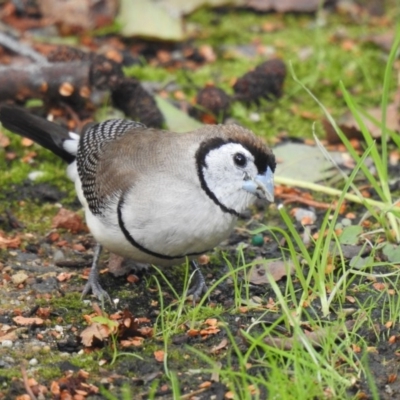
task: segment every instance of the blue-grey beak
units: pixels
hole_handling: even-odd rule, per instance
[[[265,199],[272,203],[274,200],[274,182],[273,180],[274,176],[272,170],[268,166],[266,172],[263,174],[258,174],[256,177],[252,178],[247,175],[244,179],[245,179],[242,186],[243,189],[249,192]]]

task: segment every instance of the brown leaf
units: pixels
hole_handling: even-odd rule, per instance
[[[190,337],[195,337],[199,335],[200,335],[200,331],[196,329],[190,329],[187,331],[187,335]]]
[[[21,238],[18,236],[17,236],[13,238],[9,238],[5,236],[4,232],[0,231],[0,249],[17,248],[21,245]]]
[[[157,362],[161,362],[160,363],[164,361],[164,357],[165,353],[164,350],[156,350],[158,351],[154,351],[154,356]]]
[[[386,290],[387,286],[385,283],[381,282],[376,282],[371,286],[373,286],[375,290],[380,291]]]
[[[50,386],[50,390],[53,395],[58,396],[60,393],[60,388],[59,384],[55,381],[52,381]]]
[[[58,26],[62,29],[62,33],[66,34],[70,34],[75,32],[91,30],[97,27],[103,26],[112,22],[116,14],[118,2],[111,0],[103,1],[94,3],[88,0],[71,0],[67,1],[61,0],[42,0],[38,2],[40,11],[43,16],[52,20]]]
[[[129,347],[133,346],[135,347],[139,347],[143,345],[144,339],[143,337],[135,337],[125,340],[121,340],[120,343],[122,347]]]
[[[4,332],[0,332],[0,343],[1,343],[6,340],[10,340],[13,341],[17,340],[17,336],[15,328],[11,328],[6,331],[8,332],[2,333]]]
[[[137,329],[143,337],[152,337],[154,332],[154,331],[152,327],[142,327]]]
[[[107,265],[109,273],[110,273],[117,277],[122,276],[128,274],[131,270],[131,268],[129,264],[124,262],[125,259],[122,257],[113,253],[111,253]]]
[[[10,141],[9,137],[4,134],[0,131],[0,148],[5,148],[9,146],[10,145]]]
[[[262,260],[262,263],[256,265],[251,268],[248,274],[248,278],[251,283],[256,285],[260,285],[270,283],[267,274],[268,272],[276,282],[278,281],[288,274],[289,272],[291,276],[294,272],[294,266],[292,262],[288,261],[278,260],[274,261],[270,261]]]
[[[385,51],[390,52],[391,49],[393,44],[395,35],[394,31],[390,31],[377,35],[372,35],[368,36],[365,40],[365,42],[368,42],[373,43]]]
[[[36,314],[38,317],[47,319],[48,317],[49,319],[50,315],[51,311],[52,311],[50,307],[41,307],[37,310]]]
[[[346,330],[350,330],[355,324],[355,320],[351,320],[345,322],[344,326],[330,326],[313,331],[304,331],[304,333],[307,337],[314,347],[320,347],[326,338],[335,337],[341,338],[345,334]],[[271,346],[279,348],[285,350],[291,350],[295,344],[299,343],[299,338],[295,337],[281,337],[279,338],[275,337],[269,336],[264,339],[265,343]]]
[[[219,351],[227,347],[228,343],[228,342],[227,338],[223,338],[219,344],[213,347],[210,351],[210,353],[215,354],[219,353]]]
[[[102,324],[95,322],[93,322],[93,323],[82,331],[79,336],[81,337],[82,344],[87,347],[91,347],[93,344],[94,340],[96,340],[102,342],[109,337],[110,333],[110,331],[108,327]]]
[[[29,325],[41,325],[44,323],[43,319],[36,317],[27,318],[22,316],[17,316],[13,318],[13,321],[18,325],[28,326]]]
[[[207,325],[212,326],[216,326],[218,324],[218,320],[215,318],[208,318],[204,323]]]
[[[210,327],[205,329],[200,330],[200,335],[203,336],[207,336],[219,333],[220,331],[220,329],[214,327]]]
[[[79,215],[72,211],[62,208],[61,208],[57,214],[53,219],[52,224],[53,228],[61,228],[66,229],[74,233],[83,232],[87,232],[87,228],[82,219]]]
[[[56,278],[59,282],[69,281],[68,280],[75,274],[71,273],[63,272],[59,274]]]
[[[21,145],[25,147],[29,147],[33,145],[34,141],[28,138],[24,137],[21,141]]]
[[[348,112],[338,119],[338,127],[341,129],[348,139],[363,139],[363,137],[359,126],[352,114]],[[369,119],[361,115],[360,116],[364,124],[372,137],[376,139],[381,137],[382,131],[379,124],[382,119],[382,112],[380,107],[377,107],[366,110],[369,115],[379,122],[377,125]],[[387,106],[386,123],[387,128],[398,133],[400,131],[399,116],[397,103],[393,103]],[[334,144],[341,143],[341,141],[333,127],[328,120],[324,119],[323,124],[326,134],[326,138],[329,144]]]

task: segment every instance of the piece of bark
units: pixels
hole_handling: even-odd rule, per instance
[[[45,64],[40,63],[21,66],[14,66],[0,67],[0,101],[13,100],[20,102],[26,101],[31,98],[41,98],[48,103],[57,103],[61,102],[69,104],[76,107],[80,107],[86,102],[90,95],[93,88],[102,90],[109,89],[124,77],[120,66],[114,62],[102,56],[96,56],[89,60],[66,62],[57,62]]]
[[[154,99],[141,85],[139,81],[133,78],[123,78],[115,84],[112,90],[112,100],[114,105],[125,113],[131,119],[140,121],[149,127],[160,128],[164,123],[164,118],[157,106]]]
[[[39,53],[30,46],[24,43],[10,35],[0,31],[0,45],[14,52],[15,53],[25,57],[28,57],[34,61],[40,63],[47,63],[46,57]]]
[[[12,100],[23,101],[33,98],[40,98],[44,99],[48,102],[54,102],[64,101],[68,103],[81,103],[83,98],[90,94],[90,84],[89,80],[90,62],[77,62],[68,63],[34,64],[20,66],[16,66],[0,67],[0,86],[2,89],[0,92],[0,101]]]

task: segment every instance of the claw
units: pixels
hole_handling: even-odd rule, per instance
[[[192,295],[193,299],[193,305],[195,306],[196,302],[200,300],[202,294],[205,294],[208,290],[208,288],[206,284],[205,279],[201,271],[196,262],[192,261],[190,261],[190,265],[193,272],[192,277],[193,275],[193,281],[192,285],[188,290],[186,295],[188,296]]]
[[[101,301],[103,305],[105,300],[109,301],[112,305],[114,305],[109,295],[101,286],[99,282],[98,261],[100,255],[103,247],[99,244],[97,244],[94,251],[93,261],[89,275],[88,280],[82,292],[81,297],[82,298],[90,292]]]

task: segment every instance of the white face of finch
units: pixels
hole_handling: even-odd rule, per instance
[[[231,142],[210,150],[205,157],[202,169],[204,180],[210,192],[214,194],[219,203],[229,209],[231,209],[240,214],[245,211],[247,207],[253,203],[257,197],[273,202],[273,173],[270,167],[266,167],[266,171],[258,171],[253,154],[239,143],[233,143]]]

